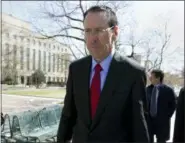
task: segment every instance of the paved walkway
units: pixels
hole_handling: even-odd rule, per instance
[[[63,99],[44,98],[28,96],[22,96],[14,95],[2,94],[2,99],[1,97],[2,103],[1,101],[2,105],[2,111],[4,114],[13,112],[17,112],[31,109],[32,108],[44,107],[45,106],[58,103],[63,101]]]

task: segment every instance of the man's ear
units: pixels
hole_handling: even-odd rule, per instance
[[[113,32],[114,30],[114,35],[117,37],[118,36],[119,28],[117,25],[115,27],[114,25]]]
[[[115,42],[118,36],[118,26],[114,26],[113,31],[113,33],[112,37]]]

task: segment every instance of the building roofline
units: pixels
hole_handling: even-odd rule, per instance
[[[16,26],[18,28],[25,30],[26,32],[30,32],[33,37],[45,37],[42,35],[38,32],[34,31],[34,30],[23,27],[21,27],[15,24],[10,23],[6,21],[3,21],[3,18],[2,21],[2,22],[6,23],[12,26]],[[26,21],[16,17],[11,14],[5,13],[3,12],[0,14],[8,16],[12,18],[14,18],[22,22],[26,22],[25,23],[30,25],[31,27],[31,22]],[[65,44],[59,41],[54,38],[52,38],[48,39],[59,44],[63,45],[67,47],[71,46],[66,44]]]
[[[1,12],[2,15],[10,16],[11,17],[26,23],[28,24],[32,24],[30,22],[22,19],[11,14],[9,14],[5,12]]]

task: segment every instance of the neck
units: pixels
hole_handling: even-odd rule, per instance
[[[98,59],[99,58],[93,59],[98,63],[100,63],[110,55],[110,52],[109,54],[103,57],[104,58],[100,58]]]
[[[154,86],[162,83],[159,82],[157,83],[155,83]]]

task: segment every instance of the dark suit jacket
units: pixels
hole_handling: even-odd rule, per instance
[[[63,143],[68,140],[72,139],[74,143],[105,142],[149,142],[149,137],[146,122],[144,117],[143,100],[146,100],[145,82],[144,79],[145,73],[143,69],[138,64],[131,60],[125,57],[121,56],[117,53],[115,53],[111,62],[108,74],[103,88],[100,96],[100,100],[98,106],[96,114],[93,120],[91,120],[90,107],[89,88],[89,84],[91,67],[92,57],[88,56],[72,63],[69,68],[69,75],[67,85],[67,93],[65,97],[63,110],[59,126],[57,138],[57,143]]]
[[[185,137],[184,126],[184,121],[185,123],[184,116],[184,107],[185,109],[184,102],[185,102],[184,97],[184,86],[180,91],[178,99],[176,114],[175,120],[174,133],[173,141],[176,142],[185,142],[184,135]]]
[[[158,138],[166,140],[168,140],[170,136],[170,126],[171,118],[175,110],[176,106],[176,95],[171,87],[168,86],[164,84],[163,84],[159,86],[159,94],[158,99],[157,112],[157,116],[154,118],[152,118],[149,114],[149,118],[148,125],[150,133],[155,132]],[[150,111],[150,102],[152,91],[154,86],[153,85],[149,85],[147,88],[147,95],[149,103],[148,107]]]

